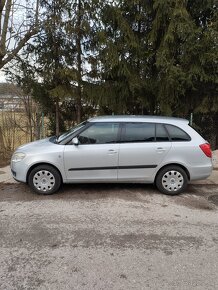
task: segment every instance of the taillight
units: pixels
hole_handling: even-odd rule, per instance
[[[212,158],[212,153],[210,145],[211,144],[206,143],[199,145],[199,146],[204,153],[207,157]]]

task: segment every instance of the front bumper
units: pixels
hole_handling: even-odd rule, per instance
[[[12,160],[10,167],[11,167],[11,171],[14,179],[18,181],[25,182],[26,184],[26,177],[28,169],[28,167],[23,161],[17,162],[13,162]]]

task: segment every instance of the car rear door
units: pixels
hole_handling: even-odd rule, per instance
[[[142,122],[135,122],[133,123],[127,123],[123,124],[121,138],[118,169],[118,180],[121,181],[152,181],[153,176],[158,166],[163,160],[165,158],[171,147],[171,143],[168,136],[167,132],[162,124],[158,124]]]

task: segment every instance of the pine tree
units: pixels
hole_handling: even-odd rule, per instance
[[[68,51],[68,57],[67,59],[69,67],[69,71],[71,70],[71,79],[75,86],[74,94],[76,106],[76,119],[77,123],[81,122],[84,112],[83,113],[84,103],[87,108],[88,100],[92,99],[92,83],[94,86],[93,78],[95,75],[94,71],[90,72],[90,66],[92,69],[95,62],[95,50],[96,52],[95,39],[96,29],[98,29],[98,20],[97,15],[99,11],[100,7],[100,1],[93,1],[78,0],[74,1],[69,1],[69,20],[67,23],[67,36],[69,40],[70,45],[70,49]]]
[[[103,6],[102,13],[102,18],[103,28],[99,36],[100,46],[99,56],[103,69],[101,74],[102,82],[101,89],[102,87],[100,103],[105,107],[109,107],[114,113],[138,113],[143,111],[143,107],[147,105],[147,111],[149,111],[148,99],[147,98],[149,89],[146,85],[146,79],[148,75],[148,64],[149,52],[147,48],[148,44],[148,40],[147,33],[149,29],[149,22],[150,6],[149,1],[137,1],[130,0],[118,2],[114,5],[107,4]]]
[[[85,111],[92,112],[96,109],[101,113],[162,114],[186,116],[194,111],[217,111],[218,96],[217,91],[218,54],[217,43],[218,36],[217,27],[217,8],[215,0],[206,1],[176,0],[133,0],[111,1],[95,0],[89,1],[81,0],[69,1],[51,0],[47,1],[41,0],[45,11],[43,20],[45,24],[34,42],[25,53],[25,57],[32,53],[35,64],[35,85],[38,77],[41,83],[35,86],[40,91],[44,87],[43,97],[49,99],[50,106],[48,110],[54,111],[54,101],[56,105],[56,118],[60,115],[59,102],[66,99],[71,108],[75,108],[75,114],[74,121],[79,122],[85,115]],[[63,107],[67,112],[66,102]],[[33,65],[30,60],[29,66]]]
[[[158,72],[157,77],[157,88],[156,95],[160,104],[161,111],[170,114],[187,114],[205,101],[206,93],[212,93],[211,97],[215,96],[211,90],[214,86],[217,73],[216,61],[217,57],[217,33],[212,25],[208,25],[215,17],[214,1],[207,1],[200,7],[196,8],[196,1],[177,0],[171,1],[155,0],[153,6],[155,15],[152,25],[152,30],[150,36],[154,51],[155,64]]]
[[[102,67],[101,76],[101,82],[99,89],[101,97],[99,101],[109,112],[124,113],[159,113],[171,115],[186,115],[191,111],[210,105],[214,108],[217,106],[217,19],[217,6],[215,1],[164,0],[142,1],[124,0],[112,4],[108,1],[102,5],[102,28],[99,34],[99,59]]]
[[[43,105],[44,109],[49,115],[52,124],[56,126],[55,133],[59,136],[60,126],[63,127],[63,117],[68,116],[71,121],[79,123],[85,113],[92,110],[89,105],[93,89],[93,82],[91,82],[95,74],[93,69],[90,73],[90,67],[95,63],[94,51],[96,46],[93,44],[94,35],[97,25],[97,12],[99,8],[98,1],[89,4],[85,1],[80,0],[76,1],[68,1],[54,0],[46,1],[42,0],[41,4],[44,12],[41,21],[44,24],[37,35],[34,39],[17,59],[16,65],[13,63],[11,71],[14,80],[23,86],[29,86],[29,90],[32,90],[33,97]],[[65,112],[71,110],[71,115]],[[20,69],[15,71],[16,67]],[[30,70],[33,73],[29,74]]]

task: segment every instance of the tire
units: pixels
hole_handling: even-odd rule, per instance
[[[49,165],[40,165],[36,167],[30,172],[30,173],[28,177],[28,183],[29,185],[36,193],[44,195],[49,195],[55,193],[59,188],[61,184],[61,177],[58,171],[53,167]]]
[[[187,186],[188,182],[188,177],[185,171],[179,166],[174,165],[176,166],[167,166],[160,170],[157,175],[155,183],[159,191],[165,194],[170,195],[175,195],[179,194],[185,190]]]

